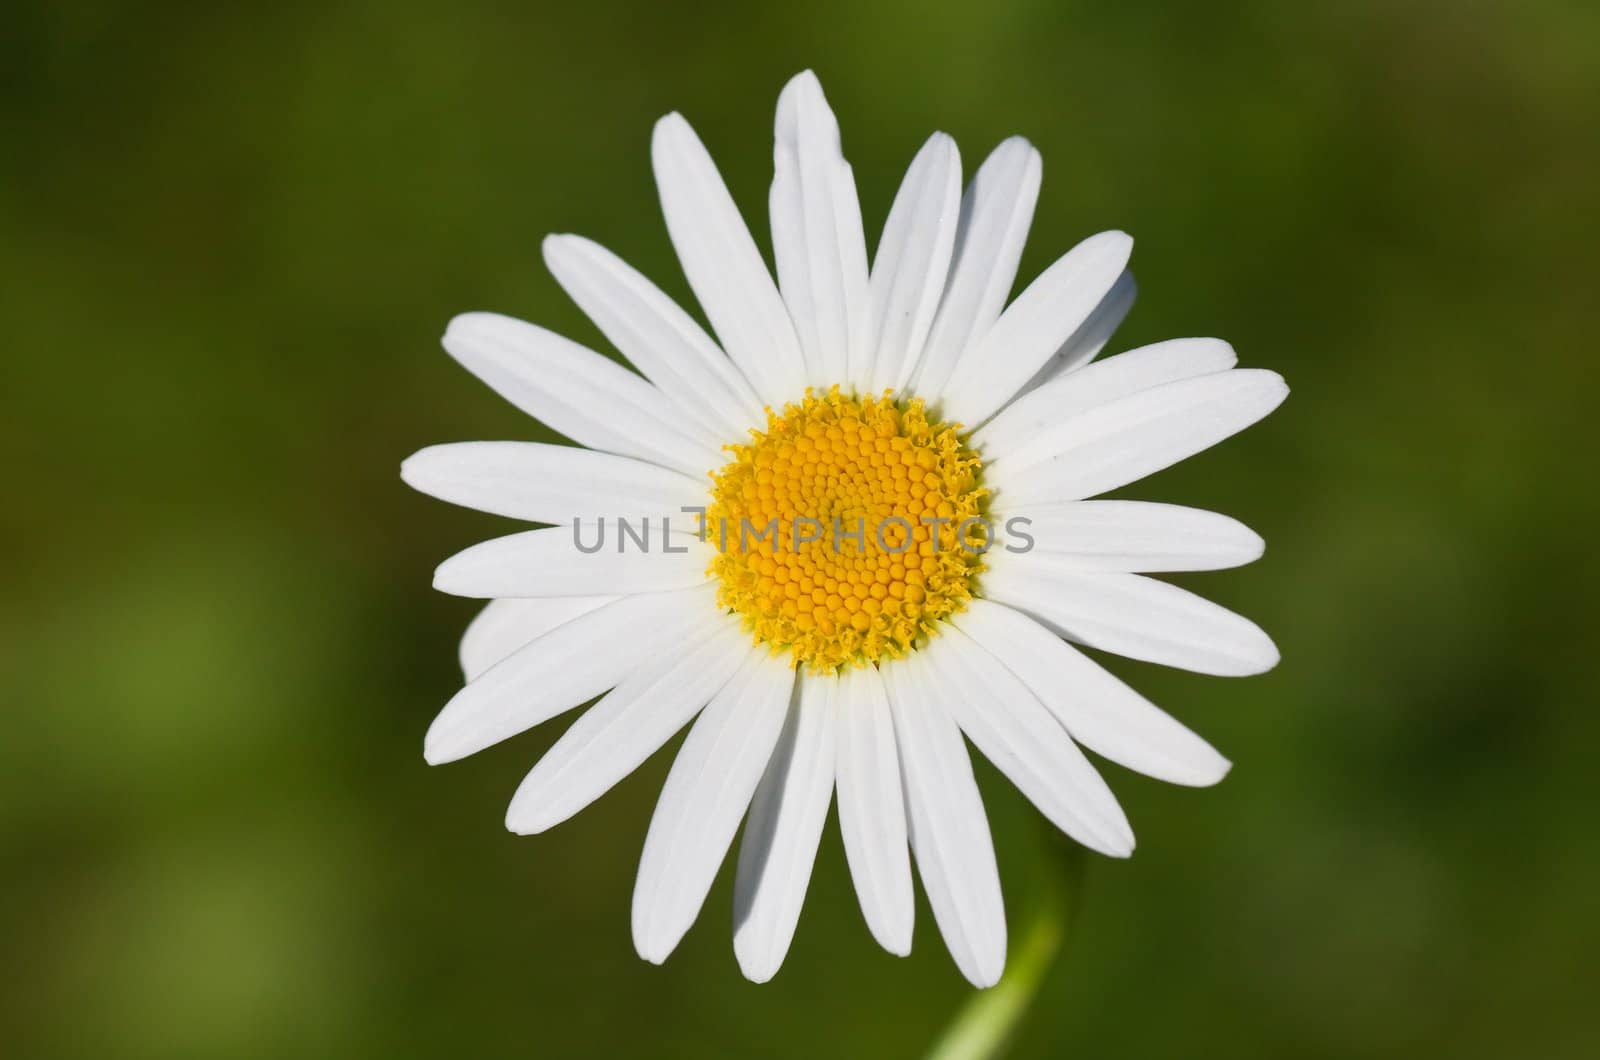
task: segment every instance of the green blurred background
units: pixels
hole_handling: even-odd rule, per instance
[[[1600,242],[1600,6],[1576,3],[1132,4],[1128,3],[663,5],[13,3],[0,16],[0,293],[5,309],[0,686],[8,720],[0,751],[0,1054],[11,1057],[918,1055],[967,992],[921,905],[914,956],[889,958],[864,931],[831,822],[791,956],[772,985],[744,983],[731,956],[728,870],[695,928],[664,969],[637,960],[627,930],[631,879],[667,754],[552,834],[517,840],[501,827],[509,794],[564,720],[446,769],[423,765],[423,729],[456,687],[455,640],[475,605],[429,590],[436,561],[506,525],[411,494],[396,477],[402,456],[439,440],[547,437],[447,359],[435,341],[454,312],[495,308],[601,343],[541,268],[538,240],[552,230],[595,236],[684,298],[649,177],[649,126],[671,108],[697,124],[763,244],[774,98],[787,76],[813,65],[839,113],[874,240],[905,163],[936,127],[958,138],[968,171],[1003,136],[1024,133],[1043,151],[1046,180],[1022,278],[1088,233],[1115,226],[1134,232],[1141,299],[1112,349],[1179,335],[1221,335],[1295,388],[1286,407],[1246,436],[1128,492],[1237,514],[1267,536],[1269,555],[1245,571],[1184,579],[1273,632],[1285,660],[1270,676],[1235,682],[1112,663],[1237,762],[1218,789],[1179,790],[1106,766],[1141,839],[1131,862],[1093,861],[1073,946],[1016,1046],[1021,1056],[1600,1056],[1595,1010],[1597,657],[1594,471],[1595,248]],[[1050,844],[1031,806],[981,767],[1017,936]]]

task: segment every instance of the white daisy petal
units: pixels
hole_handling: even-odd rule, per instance
[[[1110,290],[1088,317],[1022,389],[1024,394],[1093,360],[1109,341],[1131,310],[1137,297],[1137,285],[1132,271],[1124,270]]]
[[[470,442],[431,446],[414,454],[402,463],[401,480],[424,494],[477,510],[538,523],[561,523],[578,518],[681,514],[685,506],[705,506],[709,484],[652,463],[576,447],[523,442]],[[692,525],[693,515],[683,515],[683,522]]]
[[[860,341],[867,304],[868,265],[861,213],[851,168],[842,155],[839,128],[815,75],[808,70],[792,78],[779,97],[775,127],[775,172],[769,198],[774,252],[781,290],[808,366],[808,383],[821,389],[850,379],[851,348]]]
[[[749,429],[764,423],[763,404],[742,374],[697,322],[654,284],[607,249],[587,239],[572,235],[551,235],[542,244],[546,265],[566,292],[620,352],[688,414],[680,419],[686,429],[702,414],[708,421],[706,428],[724,440],[744,440]]]
[[[930,666],[948,691],[945,700],[957,724],[974,744],[1053,824],[1086,846],[1113,857],[1128,857],[1134,849],[1134,834],[1114,795],[1065,730],[1018,678],[957,628],[947,629],[926,649]]]
[[[689,591],[627,597],[576,618],[540,636],[479,676],[449,701],[431,725],[425,738],[424,757],[431,765],[460,759],[526,730],[607,690],[630,673],[641,657],[694,635],[714,614],[714,591],[708,587]],[[629,645],[626,653],[615,650],[618,644]]]
[[[1266,416],[1284,400],[1289,390],[1277,372],[1237,368],[1165,384],[1101,406],[1042,432],[1018,459],[1023,462],[1038,461],[1012,475],[1003,456],[985,469],[998,503],[1017,511],[1028,503],[1082,499],[1124,486],[1213,446]]]
[[[912,384],[913,390],[926,394],[940,394],[963,351],[980,339],[999,318],[1013,284],[1039,194],[1042,166],[1038,151],[1023,137],[1011,137],[999,145],[978,168],[963,197],[949,278]]]
[[[930,906],[953,959],[964,976],[980,989],[995,984],[1003,972],[1006,953],[1006,930],[1003,900],[988,821],[960,732],[944,704],[950,692],[924,674],[925,661],[915,652],[885,669],[906,794],[910,841]]]
[[[963,352],[944,387],[936,394],[925,392],[925,397],[942,398],[946,418],[972,426],[983,423],[1013,397],[1094,312],[1121,274],[1132,251],[1132,239],[1123,232],[1111,231],[1089,237],[1050,266],[1013,302],[987,332]]]
[[[671,522],[671,517],[646,517],[621,520],[610,518],[526,531],[482,542],[448,558],[435,571],[434,588],[453,595],[481,598],[617,595],[658,592],[687,588],[705,583],[714,546],[696,538],[692,516],[681,517],[689,526],[671,525],[671,535],[663,533],[663,522]],[[598,551],[586,553],[577,546],[591,547],[601,543]]]
[[[490,601],[474,618],[464,633],[459,650],[460,663],[466,680],[470,682],[518,649],[551,630],[617,599],[610,596],[532,599],[503,599]]]
[[[590,448],[635,457],[699,476],[722,462],[714,448],[684,433],[680,426],[681,415],[669,399],[646,380],[597,353],[543,328],[496,313],[467,313],[453,318],[442,341],[446,351],[514,406],[558,432]]]
[[[635,947],[641,957],[656,964],[664,961],[696,918],[780,735],[795,682],[795,671],[782,659],[757,651],[698,717],[676,758],[663,787],[647,835],[633,896],[632,925]]]
[[[1265,546],[1262,538],[1238,521],[1219,514],[1183,506],[1133,501],[1093,500],[1029,506],[1025,509],[1026,531],[1033,539],[1029,560],[1066,571],[1161,572],[1221,570],[1250,563],[1262,556]],[[1000,525],[1010,522],[1004,514],[996,513],[994,523]]]
[[[1266,672],[1277,664],[1280,655],[1270,639],[1256,624],[1197,595],[1164,582],[1134,574],[1064,572],[1039,563],[1027,563],[1032,555],[993,557],[983,580],[983,596],[1026,612],[1076,642],[1124,656],[1216,676],[1243,676]]]
[[[652,141],[652,160],[668,232],[690,284],[726,351],[764,401],[775,408],[802,397],[806,383],[803,359],[788,312],[754,241],[706,149],[682,115],[672,113],[657,122]]]
[[[903,792],[888,694],[877,666],[847,669],[841,676],[836,705],[838,818],[846,856],[863,914],[874,938],[888,951],[901,957],[911,953],[914,907]]]
[[[1231,369],[1238,361],[1232,347],[1219,339],[1193,338],[1165,341],[1129,351],[1061,375],[1012,402],[972,436],[972,444],[1004,461],[1008,468],[1021,469],[1040,459],[1040,447],[1030,445],[1045,431],[1097,407],[1163,384]]]
[[[835,771],[835,703],[839,680],[831,677],[802,677],[781,736],[753,798],[740,847],[735,885],[734,946],[740,969],[751,982],[766,982],[775,975],[789,949],[800,914],[833,791]]]
[[[1036,621],[1012,609],[990,601],[976,599],[950,620],[1013,672],[1055,716],[1073,738],[1096,753],[1137,772],[1175,784],[1206,786],[1219,782],[1231,764],[1209,744]]]
[[[863,357],[858,380],[870,380],[867,390],[874,394],[888,387],[903,390],[916,370],[948,277],[960,215],[960,157],[954,140],[944,133],[934,133],[918,152],[897,192],[880,239],[869,280],[870,298],[866,349],[872,350],[870,366]]]
[[[698,642],[675,645],[638,668],[577,719],[523,780],[508,809],[505,826],[514,833],[527,834],[542,832],[571,817],[606,792],[645,761],[717,694],[754,649],[736,617],[718,615],[708,624],[708,634]]]

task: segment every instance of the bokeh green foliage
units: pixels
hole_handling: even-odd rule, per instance
[[[540,266],[539,238],[568,229],[598,238],[684,298],[649,180],[649,124],[679,108],[697,125],[764,244],[772,103],[788,75],[813,65],[836,105],[874,239],[905,163],[935,127],[956,135],[968,170],[1003,136],[1023,132],[1043,151],[1046,178],[1023,277],[1090,232],[1116,226],[1134,233],[1141,297],[1115,349],[1177,335],[1221,335],[1295,389],[1286,407],[1243,437],[1127,492],[1229,511],[1266,535],[1268,556],[1244,571],[1182,579],[1270,629],[1285,659],[1270,676],[1233,682],[1112,663],[1238,763],[1216,790],[1175,790],[1107,766],[1141,840],[1129,863],[1093,859],[1073,947],[1017,1046],[1021,1056],[1600,1056],[1594,1015],[1597,615],[1594,552],[1595,248],[1600,242],[1600,7],[1576,3],[1131,4],[1127,3],[664,5],[14,3],[0,15],[0,290],[5,309],[0,683],[8,726],[0,744],[0,1053],[10,1057],[916,1055],[965,993],[922,906],[911,959],[883,955],[863,930],[831,824],[792,955],[771,986],[741,981],[730,953],[728,873],[665,969],[640,963],[628,942],[627,895],[666,754],[570,824],[529,840],[502,831],[503,804],[562,721],[448,769],[423,766],[420,735],[457,683],[453,641],[474,607],[428,589],[433,563],[506,525],[408,493],[397,462],[424,443],[475,438],[548,438],[448,361],[434,341],[453,312],[492,307],[601,343]],[[981,767],[1014,922],[1048,842],[1031,807]]]

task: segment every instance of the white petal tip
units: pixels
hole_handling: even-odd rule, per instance
[[[814,71],[808,68],[794,75],[786,84],[780,96],[780,106],[782,95],[788,93],[791,89],[796,90],[806,87],[813,87],[820,92],[821,88],[820,82]]]
[[[735,944],[735,954],[742,975],[750,982],[760,984],[769,982],[776,974],[780,966],[779,962],[774,961],[770,955],[764,953],[760,954],[747,952],[747,948],[741,948],[736,937]]]
[[[431,582],[432,588],[438,591],[453,595],[460,595],[451,588],[452,573],[450,561],[446,560],[435,569]]]
[[[483,311],[472,311],[455,315],[448,323],[442,340],[447,343],[470,333],[479,332],[504,318],[499,314]]]
[[[1282,659],[1276,645],[1263,630],[1249,622],[1250,629],[1237,632],[1237,639],[1226,656],[1217,657],[1214,667],[1203,669],[1185,667],[1194,671],[1222,677],[1248,677],[1261,675],[1274,669]]]
[[[868,927],[874,938],[885,951],[897,957],[908,957],[913,949],[914,921],[911,912],[914,908],[914,898],[908,886],[893,908],[903,915],[892,915],[875,923],[869,922]]]
[[[547,815],[540,812],[540,808],[521,798],[514,798],[507,811],[505,819],[505,826],[508,831],[519,836],[525,836],[539,834],[549,829],[555,822],[549,820]]]
[[[491,599],[495,595],[485,583],[482,570],[481,556],[474,557],[461,553],[446,559],[435,569],[432,580],[432,587],[436,590],[450,595],[472,599]]]
[[[991,988],[999,982],[1004,970],[1004,963],[1003,958],[998,966],[962,972],[971,985],[980,990]]]
[[[507,830],[513,834],[524,837],[542,834],[554,825],[550,822],[542,821],[520,821],[514,825],[508,821]]]
[[[581,243],[581,237],[566,233],[550,233],[545,236],[541,242],[541,249],[542,255],[548,267],[552,267],[552,258],[567,253]]]
[[[953,137],[941,131],[933,132],[919,149],[912,162],[912,168],[922,169],[926,167],[939,165],[954,166],[959,165],[959,150]]]
[[[439,765],[463,759],[482,749],[489,744],[478,742],[470,730],[463,732],[461,721],[463,715],[460,709],[464,688],[445,705],[430,725],[424,737],[424,759],[430,765]]]
[[[673,952],[688,930],[690,923],[683,923],[675,929],[662,926],[664,912],[641,901],[633,907],[631,915],[631,931],[636,952],[641,959],[656,965],[664,964]]]
[[[1268,369],[1249,368],[1235,370],[1248,373],[1258,381],[1261,394],[1266,398],[1265,409],[1261,414],[1262,418],[1278,407],[1287,397],[1290,391],[1286,381],[1279,373]]]
[[[403,460],[400,466],[400,477],[403,483],[420,492],[430,496],[438,496],[437,489],[440,485],[435,474],[442,462],[448,462],[450,446],[446,445],[425,447]]]
[[[1251,676],[1265,673],[1275,668],[1281,662],[1281,655],[1275,644],[1263,634],[1263,643],[1259,649],[1246,664],[1250,668],[1242,672],[1241,676]]]
[[[1241,536],[1241,554],[1246,557],[1242,563],[1251,563],[1259,559],[1264,555],[1266,547],[1265,539],[1259,534],[1245,527],[1245,532]]]
[[[420,489],[416,480],[420,465],[418,458],[428,450],[424,449],[400,462],[399,476],[404,483],[414,489]]]
[[[912,951],[912,941],[911,934],[908,930],[903,937],[890,938],[879,935],[874,936],[879,945],[887,952],[894,956],[902,958],[909,957]]]
[[[640,958],[654,965],[662,965],[670,955],[674,947],[658,939],[644,939],[639,937],[636,930],[634,942],[636,952]]]
[[[669,136],[680,136],[686,133],[692,136],[692,131],[687,121],[680,112],[674,111],[661,117],[654,126],[652,136],[652,147],[661,148],[663,139]]]
[[[1192,672],[1203,673],[1212,676],[1235,678],[1255,677],[1268,673],[1278,665],[1280,659],[1275,650],[1270,657],[1264,656],[1232,660],[1226,663],[1203,669],[1191,668]]]
[[[423,757],[426,763],[431,766],[441,765],[458,760],[464,756],[448,744],[442,736],[437,735],[431,728],[425,737]]]
[[[1091,835],[1095,842],[1083,844],[1090,849],[1105,856],[1118,859],[1126,859],[1132,856],[1136,848],[1136,839],[1125,819],[1118,822],[1108,822],[1096,833]]]
[[[549,233],[541,242],[541,256],[547,270],[564,289],[571,290],[569,282],[573,280],[573,270],[581,267],[581,260],[593,245],[582,237],[565,233]]]
[[[1131,256],[1134,241],[1132,236],[1126,232],[1114,229],[1101,232],[1083,241],[1108,258],[1120,258],[1123,266]]]

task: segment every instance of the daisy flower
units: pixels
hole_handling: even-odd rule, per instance
[[[1040,189],[1040,154],[1020,137],[999,144],[965,186],[955,142],[936,132],[911,161],[870,262],[851,168],[819,81],[808,71],[791,80],[778,98],[770,214],[776,281],[700,139],[676,112],[656,123],[650,152],[670,240],[715,336],[611,251],[576,235],[549,236],[543,255],[556,280],[638,372],[535,325],[484,312],[455,317],[442,340],[447,352],[498,393],[578,446],[479,441],[426,448],[403,463],[403,480],[435,498],[544,526],[472,546],[436,569],[436,589],[490,601],[466,631],[459,651],[466,682],[426,733],[427,762],[459,760],[595,698],[515,791],[505,820],[513,833],[539,833],[579,812],[689,725],[649,823],[632,902],[632,937],[642,958],[663,962],[694,921],[743,820],[735,880],[734,949],[744,975],[763,982],[777,972],[794,934],[824,822],[834,797],[849,867],[869,932],[891,953],[909,953],[913,926],[912,857],[939,929],[959,970],[978,987],[996,983],[1006,963],[1006,922],[992,839],[967,750],[970,740],[1065,834],[1104,855],[1129,856],[1135,838],[1115,798],[1081,748],[1150,776],[1185,786],[1215,784],[1230,766],[1216,750],[1087,657],[1083,647],[1213,675],[1254,675],[1278,662],[1273,642],[1253,623],[1148,573],[1226,569],[1260,557],[1263,540],[1232,518],[1177,506],[1094,499],[1209,447],[1267,415],[1288,393],[1277,373],[1236,368],[1233,348],[1215,339],[1176,339],[1093,361],[1133,302],[1129,236],[1115,230],[1086,238],[1006,304]]]

